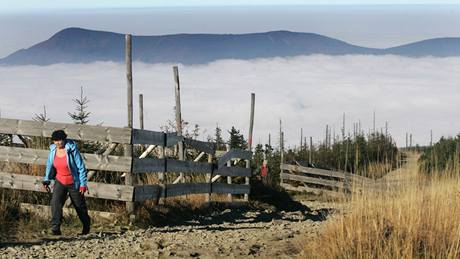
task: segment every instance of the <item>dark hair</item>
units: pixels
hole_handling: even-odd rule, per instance
[[[66,133],[62,130],[57,130],[52,133],[51,138],[53,141],[56,140],[65,140],[67,137]]]

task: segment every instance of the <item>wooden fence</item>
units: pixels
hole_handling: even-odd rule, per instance
[[[369,178],[353,174],[329,170],[307,167],[299,165],[281,164],[280,169],[281,186],[287,190],[302,191],[312,191],[335,192],[356,192],[362,190],[362,187],[366,185],[372,185],[374,181]]]
[[[232,160],[246,160],[248,166],[252,156],[252,152],[243,150],[229,150],[225,152],[216,152],[215,144],[186,138],[176,133],[168,133],[128,128],[124,128],[45,122],[11,119],[0,119],[0,134],[16,135],[23,141],[25,136],[49,138],[54,130],[63,129],[67,134],[69,139],[85,141],[95,141],[108,144],[108,148],[96,154],[82,153],[88,172],[88,184],[89,190],[88,197],[122,201],[129,203],[151,200],[190,194],[206,194],[206,200],[210,201],[212,193],[221,194],[228,194],[231,200],[232,195],[243,194],[246,201],[250,190],[249,179],[251,172],[249,167],[238,167],[236,163],[231,163]],[[0,146],[0,162],[46,165],[49,150],[45,150],[28,148],[26,142],[22,147],[14,146]],[[132,176],[143,174],[158,174],[159,183],[149,185],[135,184],[127,184],[123,185],[95,182],[90,179],[96,171],[102,171],[117,172]],[[44,192],[42,185],[43,175],[36,176],[6,172],[0,172],[0,188]],[[139,157],[110,155],[118,144],[130,147],[134,145],[141,145],[147,149]],[[166,149],[174,147],[183,147],[183,151],[194,150],[200,155],[191,161],[168,158]],[[186,174],[202,174],[206,180],[199,183],[193,182],[185,183]],[[220,182],[221,176],[232,177],[244,177],[243,184],[232,183],[232,181]],[[179,178],[169,183],[165,174],[181,173]],[[157,157],[147,157],[155,148],[159,150]],[[208,158],[206,162],[199,162],[206,154]]]

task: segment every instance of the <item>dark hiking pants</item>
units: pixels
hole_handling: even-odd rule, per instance
[[[70,197],[73,205],[76,211],[78,216],[84,227],[89,227],[90,223],[90,219],[88,213],[84,196],[80,194],[79,190],[75,188],[73,184],[69,185],[62,185],[59,181],[55,181],[52,198],[51,204],[52,216],[52,230],[60,230],[61,223],[62,219],[63,209],[64,204],[67,198],[67,193]]]

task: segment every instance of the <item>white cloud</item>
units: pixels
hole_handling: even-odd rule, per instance
[[[278,143],[279,118],[282,118],[288,145],[299,145],[301,126],[306,136],[313,136],[316,142],[323,137],[326,123],[333,126],[338,135],[342,123],[342,113],[346,113],[348,131],[353,130],[352,122],[360,121],[366,132],[372,127],[372,113],[376,111],[378,128],[384,127],[385,121],[389,121],[389,129],[400,145],[404,145],[406,131],[413,133],[415,143],[426,144],[429,140],[429,133],[432,128],[436,139],[442,135],[453,135],[460,131],[460,122],[457,118],[460,107],[460,92],[457,87],[460,80],[460,58],[424,58],[416,59],[393,56],[323,56],[319,55],[290,58],[260,59],[248,61],[234,60],[222,60],[207,65],[179,66],[182,89],[182,113],[185,120],[198,124],[211,135],[217,122],[226,131],[233,125],[246,134],[249,126],[250,92],[256,92],[256,106],[254,142],[266,142],[271,132],[273,143]],[[0,67],[0,107],[3,117],[29,119],[45,105],[53,121],[69,122],[67,112],[74,109],[73,99],[79,95],[80,86],[84,86],[85,91],[90,100],[89,109],[92,113],[92,124],[104,121],[105,125],[126,126],[126,84],[124,64],[98,62],[90,64],[59,64],[41,67],[35,66]],[[144,93],[145,126],[149,129],[156,130],[168,120],[173,118],[174,90],[171,64],[154,64],[134,63],[134,81],[135,125],[138,125],[137,102],[139,93]]]

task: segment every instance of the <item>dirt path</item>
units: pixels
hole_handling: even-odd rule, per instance
[[[399,188],[403,187],[403,188],[407,186],[412,185],[418,181],[418,160],[421,154],[413,152],[406,152],[406,161],[401,168],[398,168],[390,172],[383,177],[376,180],[374,188],[381,190],[392,190],[395,188]]]
[[[387,174],[382,178],[383,180],[392,181],[413,181],[417,179],[418,165],[418,160],[420,156],[420,154],[419,153],[411,152],[407,152],[406,155],[406,163],[400,168],[396,169],[391,172]]]
[[[23,257],[37,258],[56,257],[96,258],[130,257],[163,258],[169,257],[186,258],[211,258],[222,257],[226,258],[259,257],[291,258],[299,253],[299,242],[307,236],[316,234],[333,208],[333,204],[317,202],[309,202],[303,210],[280,211],[245,209],[229,209],[207,215],[198,215],[180,225],[133,230],[103,231],[93,230],[92,234],[83,237],[64,231],[64,236],[56,239],[44,236],[35,240],[4,244],[0,247],[0,258]]]

